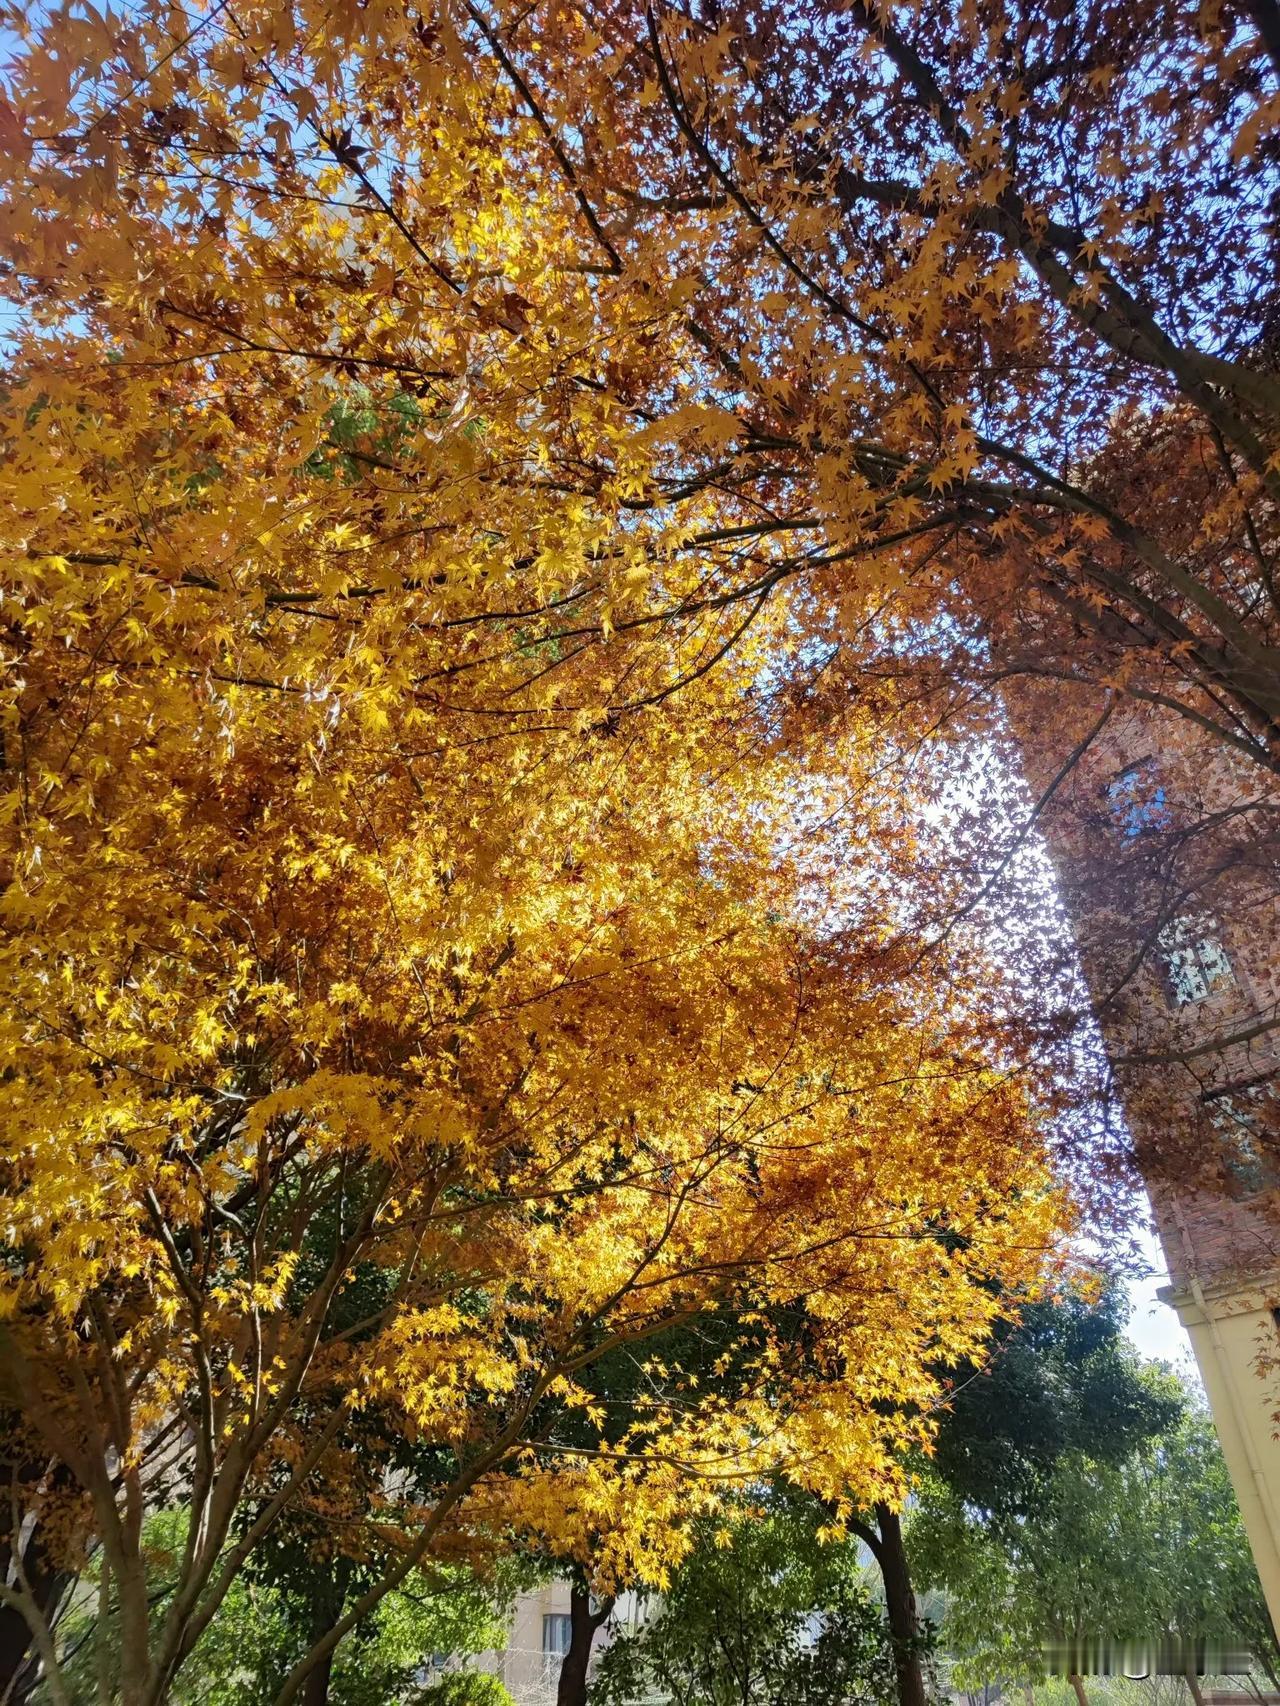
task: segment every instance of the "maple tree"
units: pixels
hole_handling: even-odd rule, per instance
[[[982,1033],[1009,979],[916,927],[955,912],[955,880],[926,862],[917,771],[939,725],[990,733],[992,687],[1061,670],[1182,719],[1268,778],[1275,767],[1273,299],[1265,281],[1275,16],[1124,7],[809,8],[231,3],[190,15],[149,0],[122,14],[57,5],[15,19],[0,111],[3,289],[22,316],[5,342],[5,1020],[6,1159],[8,1392],[47,1453],[33,1486],[71,1559],[94,1533],[126,1628],[122,1699],[159,1700],[244,1556],[308,1487],[344,1504],[356,1477],[337,1444],[354,1408],[440,1447],[407,1510],[384,1511],[396,1570],[479,1546],[501,1518],[611,1575],[664,1569],[695,1463],[802,1463],[816,1491],[865,1503],[898,1490],[896,1415],[929,1411],[932,1355],[974,1352],[995,1308],[974,1274],[1027,1285],[1059,1215],[1021,1099]],[[525,1425],[547,1400],[592,1415],[581,1372],[608,1350],[706,1310],[822,1295],[820,1347],[801,1368],[766,1334],[731,1398],[640,1408],[625,1449],[535,1451]],[[161,1613],[148,1608],[142,1518],[157,1481],[190,1474],[196,1515],[179,1588]],[[372,1268],[386,1284],[367,1321],[333,1326],[344,1288]],[[48,1494],[47,1465],[73,1471],[83,1507]],[[5,1588],[42,1642],[52,1641],[35,1596]],[[266,1487],[256,1522],[232,1542],[232,1513]],[[784,1383],[786,1427],[758,1396]]]
[[[748,1479],[779,1469],[838,1504],[901,1496],[903,1447],[927,1436],[948,1361],[976,1354],[1004,1296],[1034,1287],[1066,1217],[1026,1092],[985,1040],[982,963],[957,944],[947,983],[930,976],[897,897],[913,844],[869,707],[790,729],[798,687],[821,669],[780,602],[722,639],[685,623],[631,623],[657,580],[675,597],[740,527],[710,489],[672,518],[653,509],[650,426],[602,372],[641,359],[683,385],[686,358],[628,301],[602,347],[598,276],[571,260],[580,204],[544,183],[545,129],[502,63],[478,76],[447,22],[298,13],[221,5],[192,26],[169,13],[41,15],[9,74],[5,258],[25,319],[8,346],[0,424],[7,491],[4,946],[4,1397],[35,1442],[12,1476],[15,1558],[35,1525],[67,1571],[95,1552],[103,1628],[101,1689],[128,1706],[164,1701],[246,1567],[291,1513],[312,1510],[373,1577],[296,1662],[276,1696],[283,1706],[402,1581],[526,1537],[556,1558],[589,1560],[596,1582],[664,1578],[691,1516]],[[638,1396],[620,1435],[597,1416],[586,1372],[606,1354],[723,1310],[755,1330],[717,1392],[680,1379]],[[52,1701],[66,1701],[57,1631],[18,1571],[0,1595],[27,1623]],[[146,1517],[177,1493],[191,1516],[160,1593]],[[352,134],[352,102],[395,130],[412,170]],[[803,1296],[813,1329],[801,1346],[770,1329],[769,1304]],[[383,1440],[418,1453],[404,1476],[381,1476]],[[545,1421],[578,1414],[589,1436],[562,1444]],[[611,470],[566,482],[563,468],[608,456]],[[430,66],[430,104],[406,84]]]
[[[786,1461],[836,1494],[899,1485],[895,1453],[918,1428],[879,1401],[942,1390],[926,1359],[974,1351],[989,1320],[974,1275],[1032,1282],[1059,1215],[1017,1084],[985,1062],[873,919],[817,931],[804,918],[805,849],[783,855],[782,798],[738,797],[745,770],[682,782],[666,716],[621,777],[613,742],[589,731],[555,742],[451,747],[411,694],[386,712],[392,733],[316,693],[221,699],[205,671],[156,659],[161,622],[137,630],[157,669],[90,671],[78,644],[32,645],[24,662],[37,710],[16,718],[29,754],[17,777],[42,790],[41,810],[18,813],[8,890],[7,1113],[20,1137],[6,1152],[5,1383],[46,1453],[73,1473],[82,1509],[59,1507],[70,1555],[92,1534],[121,1631],[120,1699],[160,1700],[253,1550],[304,1491],[386,1550],[385,1569],[299,1662],[280,1700],[415,1566],[516,1526],[569,1557],[589,1532],[598,1573],[661,1574],[702,1468],[722,1481]],[[578,1373],[611,1349],[728,1302],[747,1310],[778,1294],[811,1294],[818,1336],[803,1352],[764,1332],[729,1395],[700,1404],[690,1388],[637,1408],[623,1440],[546,1457],[533,1424],[547,1403],[592,1410]],[[353,1414],[434,1448],[425,1470],[397,1499],[373,1486],[368,1510],[345,1513]],[[193,1515],[172,1595],[152,1606],[144,1515],[175,1479],[188,1490]],[[256,676],[279,641],[255,611],[243,622],[241,668]],[[32,1621],[56,1695],[53,1641],[29,1595],[7,1586],[4,1596]],[[426,661],[402,609],[393,669]],[[368,1312],[351,1321],[342,1299],[368,1275]],[[429,791],[413,770],[423,749],[438,765]],[[261,1489],[258,1514],[237,1534],[232,1518]],[[198,647],[209,631],[182,615],[175,625]],[[710,769],[715,721],[701,724]],[[73,627],[93,605],[64,606]],[[943,1228],[972,1237],[958,1253]]]
[[[993,692],[1015,683],[1086,684],[1167,714],[1269,776],[1274,769],[1275,305],[1269,255],[1277,32],[1271,0],[1236,10],[1029,3],[932,8],[707,6],[686,12],[635,5],[441,8],[217,7],[187,30],[149,6],[86,28],[71,13],[42,15],[9,83],[14,286],[65,323],[125,339],[150,426],[164,418],[171,378],[217,399],[191,478],[249,416],[342,487],[318,506],[345,529],[326,584],[370,594],[384,577],[421,572],[427,548],[466,554],[486,583],[533,594],[451,614],[554,674],[589,650],[612,650],[617,674],[572,713],[610,724],[667,695],[751,635],[766,604],[785,602],[796,658],[776,708],[789,727],[831,716],[850,693],[886,713],[930,696],[935,716],[992,734]],[[546,714],[540,701],[506,701],[478,643],[450,687],[459,714],[518,722]],[[317,596],[316,577],[288,574],[290,528],[273,527],[267,608]],[[478,541],[471,508],[439,504],[442,468],[466,468],[495,525]],[[1265,805],[1237,830],[1271,837]]]
[[[896,1450],[917,1429],[877,1401],[942,1390],[926,1358],[972,1352],[995,1310],[976,1301],[975,1273],[1032,1281],[1059,1214],[1019,1091],[909,973],[908,949],[866,918],[837,930],[805,923],[805,849],[782,855],[781,801],[738,797],[746,762],[682,785],[665,716],[624,774],[610,738],[451,746],[411,694],[386,712],[391,732],[316,693],[221,699],[205,671],[156,657],[161,622],[137,630],[156,669],[94,668],[62,636],[25,654],[36,713],[16,718],[30,755],[17,776],[43,790],[41,811],[18,814],[8,889],[8,1113],[21,1137],[6,1153],[5,1383],[48,1457],[69,1467],[82,1497],[47,1514],[70,1527],[69,1557],[93,1535],[121,1634],[120,1698],[160,1700],[250,1554],[304,1492],[385,1551],[382,1575],[316,1642],[280,1698],[415,1566],[516,1525],[570,1557],[588,1532],[598,1572],[661,1573],[702,1465],[722,1481],[782,1460],[836,1493],[897,1484]],[[546,1457],[532,1424],[548,1403],[592,1410],[578,1373],[610,1349],[729,1302],[747,1310],[776,1294],[814,1294],[820,1331],[803,1353],[765,1332],[718,1403],[678,1389],[635,1413],[623,1440]],[[346,1511],[363,1415],[435,1449],[407,1493],[365,1489],[372,1508]],[[152,1607],[144,1513],[174,1480],[189,1489],[193,1520],[172,1595]],[[282,643],[253,610],[242,626],[246,675]],[[56,1696],[53,1641],[29,1595],[4,1593],[33,1623]],[[428,654],[401,613],[393,669]],[[373,1295],[356,1321],[341,1306],[355,1281]],[[64,744],[76,693],[89,733]],[[237,1534],[232,1518],[261,1489],[256,1516]],[[414,774],[424,748],[438,766],[429,789]],[[175,625],[198,646],[209,631],[181,615]],[[973,1235],[962,1254],[939,1235],[945,1226]]]

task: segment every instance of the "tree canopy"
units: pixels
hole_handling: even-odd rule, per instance
[[[1046,1102],[1010,993],[1028,967],[991,963],[961,923],[991,880],[990,841],[938,853],[961,816],[938,732],[999,733],[993,685],[1063,678],[1167,712],[1270,782],[1276,761],[1274,284],[1258,265],[1270,241],[1275,13],[983,0],[939,9],[756,7],[216,0],[198,15],[146,0],[119,14],[74,0],[12,17],[0,98],[0,288],[18,316],[4,341],[3,1007],[3,1405],[21,1419],[12,1548],[38,1523],[69,1568],[100,1545],[105,1602],[119,1619],[123,1706],[158,1706],[247,1561],[292,1506],[328,1499],[384,1569],[281,1685],[280,1702],[414,1569],[479,1558],[514,1531],[611,1579],[662,1579],[687,1543],[684,1520],[732,1484],[783,1471],[844,1510],[902,1496],[901,1455],[929,1432],[950,1365],[975,1357],[1004,1304],[1034,1290],[1071,1214],[1051,1180]],[[618,1427],[600,1417],[587,1371],[602,1356],[720,1314],[753,1326],[712,1392],[660,1376]],[[154,1600],[143,1541],[146,1510],[178,1483],[193,1509],[173,1592]],[[367,1488],[349,1442],[361,1429],[422,1447],[413,1479]],[[0,1591],[29,1624],[56,1688],[56,1643],[34,1591]],[[770,1325],[797,1299],[813,1329],[799,1344]]]
[[[947,1592],[942,1638],[957,1655],[957,1677],[981,1681],[997,1676],[1035,1678],[1044,1674],[1046,1643],[1154,1643],[1175,1638],[1192,1656],[1199,1641],[1231,1651],[1253,1651],[1261,1671],[1275,1670],[1275,1642],[1223,1460],[1208,1416],[1194,1403],[1176,1423],[1137,1449],[1109,1462],[1078,1448],[1063,1456],[1019,1517],[1001,1520],[985,1517],[939,1481],[924,1484],[910,1536],[921,1579]]]
[[[700,1526],[697,1542],[648,1620],[613,1640],[603,1653],[592,1696],[608,1706],[626,1706],[656,1697],[681,1702],[683,1706],[771,1706],[784,1699],[802,1706],[842,1706],[851,1701],[882,1702],[891,1694],[893,1671],[882,1615],[864,1580],[854,1544],[823,1544],[817,1535],[822,1512],[815,1502],[760,1495]]]
[[[892,885],[903,813],[880,781],[873,725],[853,716],[783,744],[776,724],[800,670],[782,606],[714,668],[704,635],[661,626],[638,648],[580,643],[571,629],[584,564],[624,577],[650,561],[653,539],[632,467],[595,495],[563,491],[556,460],[592,439],[644,464],[643,427],[593,382],[594,275],[565,283],[555,217],[521,210],[530,133],[444,46],[434,125],[484,118],[484,151],[429,135],[421,103],[401,107],[425,151],[412,194],[426,193],[434,156],[435,270],[374,196],[365,252],[361,206],[329,207],[349,166],[284,162],[313,132],[305,115],[277,124],[284,69],[258,67],[233,97],[237,31],[284,23],[222,10],[155,70],[147,18],[96,37],[68,14],[37,21],[33,124],[96,123],[118,49],[152,67],[136,92],[148,116],[166,87],[249,149],[275,134],[283,171],[275,210],[216,209],[221,191],[149,162],[53,193],[45,169],[78,175],[89,156],[37,139],[9,233],[28,320],[10,350],[3,410],[12,563],[6,720],[5,1075],[5,1397],[34,1437],[30,1495],[72,1563],[94,1544],[121,1636],[118,1688],[128,1706],[161,1700],[251,1555],[293,1505],[324,1500],[384,1566],[281,1684],[281,1704],[410,1571],[530,1534],[567,1559],[588,1545],[597,1576],[663,1580],[689,1513],[729,1484],[782,1467],[838,1500],[898,1493],[901,1447],[927,1427],[946,1361],[975,1353],[1006,1289],[1032,1286],[1065,1218],[1023,1090],[982,1040],[979,962],[958,955],[949,986],[927,977]],[[692,1378],[645,1400],[608,1433],[580,1376],[599,1356],[726,1307],[762,1323],[727,1386],[703,1399]],[[336,311],[362,341],[373,323],[364,270],[418,302],[394,335],[452,379],[423,384],[395,353],[333,361]],[[154,1596],[143,1532],[147,1507],[176,1483],[193,1512],[172,1592]],[[370,1487],[350,1443],[361,1426],[426,1448],[414,1479]],[[241,333],[189,348],[168,332],[170,292],[198,314],[231,312]],[[801,1346],[771,1330],[763,1304],[803,1296],[813,1331]],[[560,305],[532,339],[508,297],[520,281]],[[55,1642],[31,1595],[3,1588],[34,1629],[56,1689]],[[559,1441],[545,1418],[567,1408],[584,1416],[590,1437]],[[351,92],[332,37],[314,69]],[[59,119],[42,80],[75,64]],[[73,1486],[54,1495],[44,1464],[63,1465]]]
[[[4,105],[8,287],[22,314],[9,390],[19,452],[10,469],[33,604],[78,606],[118,579],[115,609],[135,586],[148,632],[158,609],[189,612],[205,639],[179,663],[241,692],[312,695],[379,721],[386,696],[410,688],[473,738],[572,725],[619,729],[739,648],[792,659],[754,682],[755,701],[787,737],[874,708],[903,752],[939,726],[1000,737],[1001,693],[1030,699],[1024,722],[1086,749],[1117,705],[1158,713],[1182,813],[1142,891],[1137,947],[1159,928],[1172,893],[1227,904],[1241,866],[1268,891],[1276,723],[1276,311],[1272,198],[1279,42],[1272,0],[1214,9],[996,0],[927,8],[589,5],[219,5],[191,26],[146,0],[119,16],[51,6],[18,21]],[[448,646],[401,677],[382,672],[404,587]],[[228,599],[291,635],[291,660],[244,648],[218,614]],[[1199,795],[1204,741],[1241,765],[1229,810]],[[133,677],[158,663],[126,624],[93,656]],[[931,863],[912,900],[934,922],[957,904]],[[958,879],[970,905],[975,863],[992,883],[988,820]],[[321,641],[338,624],[342,668]]]

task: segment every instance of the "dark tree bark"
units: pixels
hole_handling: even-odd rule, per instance
[[[309,1673],[303,1686],[301,1697],[301,1706],[328,1706],[330,1686],[335,1649],[331,1648]]]
[[[927,1706],[927,1696],[920,1654],[922,1635],[899,1516],[881,1501],[874,1508],[876,1527],[856,1522],[850,1525],[871,1549],[881,1573],[900,1706]]]
[[[310,1611],[310,1645],[314,1646],[328,1634],[341,1617],[345,1609],[353,1568],[350,1560],[340,1559],[334,1561],[333,1574],[325,1581],[316,1583]],[[307,1675],[299,1697],[299,1706],[328,1706],[336,1647],[331,1647]]]
[[[16,1608],[6,1605],[0,1608],[0,1706],[16,1706],[26,1698],[38,1678],[38,1659],[28,1624]],[[37,1531],[29,1540],[23,1555],[23,1568],[38,1609],[46,1621],[52,1621],[62,1595],[72,1578],[51,1565]]]
[[[588,1672],[595,1635],[611,1614],[615,1601],[610,1597],[602,1601],[595,1612],[591,1611],[590,1595],[586,1586],[575,1583],[571,1589],[570,1606],[570,1645],[563,1658],[557,1686],[557,1706],[586,1706]]]
[[[29,1625],[16,1607],[7,1604],[0,1607],[0,1706],[17,1706],[25,1700],[38,1679],[39,1663]],[[72,1576],[57,1566],[47,1551],[38,1521],[26,1536],[20,1555],[21,1573],[44,1620],[51,1623]],[[23,1536],[11,1532],[0,1538],[0,1579],[9,1573],[15,1545]],[[38,1481],[48,1465],[34,1460],[11,1472],[18,1483]],[[55,1486],[70,1486],[70,1472],[58,1465],[51,1474]]]

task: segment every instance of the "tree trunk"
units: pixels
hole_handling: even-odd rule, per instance
[[[1188,1662],[1185,1669],[1185,1679],[1190,1693],[1195,1706],[1205,1706],[1204,1697],[1193,1662]]]
[[[312,1591],[309,1618],[309,1648],[313,1648],[328,1634],[343,1614],[353,1567],[349,1560],[339,1559],[334,1561],[332,1576],[317,1580]],[[328,1706],[336,1647],[331,1647],[307,1674],[298,1696],[298,1706]]]
[[[300,1706],[328,1706],[332,1669],[336,1648],[331,1648],[308,1674],[302,1688],[300,1699]]]
[[[0,1606],[0,1706],[16,1706],[25,1699],[37,1680],[39,1661],[30,1627],[15,1606]],[[63,1594],[72,1577],[54,1566],[45,1550],[38,1525],[29,1536],[22,1559],[22,1569],[40,1614],[48,1623],[52,1622]]]
[[[1088,1696],[1085,1690],[1083,1680],[1078,1673],[1072,1672],[1068,1679],[1074,1691],[1079,1706],[1089,1706]]]
[[[586,1706],[588,1673],[595,1635],[611,1613],[614,1603],[613,1597],[603,1600],[595,1613],[591,1611],[589,1589],[576,1583],[571,1587],[570,1606],[570,1644],[562,1660],[557,1689],[557,1706]]]
[[[920,1656],[921,1632],[899,1517],[882,1502],[875,1506],[880,1545],[875,1550],[883,1581],[888,1624],[891,1639],[900,1706],[926,1706],[926,1693]]]
[[[15,1607],[7,1604],[0,1607],[0,1701],[6,1706],[15,1706],[28,1691],[29,1681],[33,1681],[35,1669],[33,1645],[30,1630],[25,1620]]]

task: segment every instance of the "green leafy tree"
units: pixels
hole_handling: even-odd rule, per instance
[[[1170,1426],[1180,1410],[1180,1395],[1145,1378],[1135,1355],[1122,1339],[1125,1311],[1121,1293],[1111,1288],[1093,1302],[1070,1296],[1029,1303],[1018,1318],[998,1329],[989,1361],[982,1365],[962,1365],[955,1373],[950,1404],[940,1428],[930,1476],[962,1507],[973,1507],[994,1522],[1016,1521],[1034,1507],[1038,1491],[1065,1455],[1089,1447],[1106,1462],[1117,1463],[1142,1442]],[[881,1571],[897,1669],[900,1706],[921,1706],[927,1692],[918,1654],[924,1633],[901,1516],[884,1502],[849,1525],[868,1547]]]
[[[869,1592],[853,1545],[820,1541],[821,1511],[814,1501],[774,1492],[754,1506],[745,1505],[731,1529],[717,1521],[699,1524],[697,1545],[676,1573],[654,1619],[616,1640],[604,1652],[592,1694],[604,1706],[620,1706],[657,1697],[685,1706],[830,1706],[892,1699],[894,1671],[882,1615]]]
[[[964,1684],[1000,1678],[1033,1681],[1045,1675],[1044,1642],[1196,1640],[1251,1647],[1266,1667],[1273,1668],[1275,1644],[1223,1459],[1207,1413],[1191,1401],[1177,1420],[1159,1435],[1137,1445],[1119,1462],[1072,1445],[1014,1509],[983,1509],[939,1476],[923,1484],[908,1536],[919,1580],[946,1591],[942,1639],[956,1657],[955,1679]],[[1152,1371],[1152,1390],[1169,1392],[1171,1378]],[[1079,1700],[1085,1699],[1082,1679],[1071,1677]],[[1186,1678],[1195,1696],[1200,1689],[1192,1668]]]
[[[399,1590],[387,1595],[350,1641],[342,1646],[324,1680],[324,1698],[335,1706],[511,1706],[498,1679],[465,1668],[433,1675],[428,1662],[437,1655],[455,1662],[506,1645],[512,1583],[482,1583],[460,1569],[411,1574]],[[175,1706],[270,1706],[292,1664],[313,1638],[306,1618],[349,1593],[358,1569],[350,1558],[328,1558],[300,1546],[292,1558],[279,1551],[280,1574],[272,1580],[264,1570],[238,1579],[193,1652],[171,1694]],[[65,1670],[74,1706],[99,1702],[99,1676],[113,1674],[109,1645],[119,1640],[118,1621],[98,1615],[96,1567],[85,1575],[66,1615],[68,1645],[75,1653]],[[159,1568],[180,1555],[188,1518],[185,1510],[159,1513],[148,1525],[148,1546]],[[39,1706],[47,1706],[47,1688],[40,1684],[33,1699]]]
[[[1069,1453],[1085,1451],[1099,1462],[1120,1463],[1145,1441],[1164,1435],[1181,1413],[1185,1395],[1175,1385],[1152,1378],[1123,1336],[1128,1310],[1122,1291],[1111,1286],[1095,1301],[1069,1295],[1028,1303],[1017,1320],[998,1329],[986,1365],[959,1369],[947,1414],[939,1431],[934,1466],[939,1477],[965,1501],[997,1517],[1011,1518],[1033,1506],[1045,1476]]]

